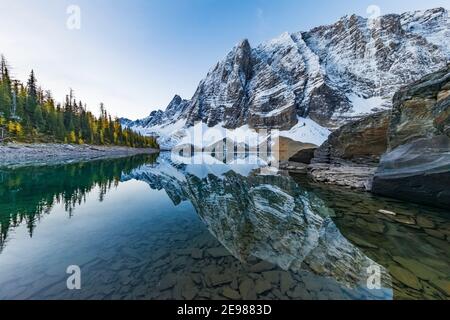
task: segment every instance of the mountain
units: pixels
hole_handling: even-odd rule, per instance
[[[393,95],[399,88],[417,80],[429,73],[445,67],[450,58],[450,22],[447,9],[437,8],[429,10],[387,15],[372,20],[354,15],[344,17],[333,24],[315,28],[307,32],[285,33],[279,37],[253,48],[247,40],[243,40],[231,50],[225,58],[214,66],[200,83],[192,99],[188,101],[176,96],[165,111],[154,111],[148,118],[132,122],[123,119],[123,124],[141,133],[159,135],[162,145],[174,145],[187,133],[182,131],[201,121],[209,127],[218,127],[234,130],[248,125],[248,130],[261,129],[278,129],[286,132],[285,136],[296,139],[289,130],[305,122],[305,131],[318,131],[322,128],[334,129],[363,116],[391,108]],[[305,120],[312,120],[311,128]]]
[[[172,100],[167,107],[165,112],[161,110],[152,111],[148,117],[139,120],[133,121],[129,119],[123,118],[120,119],[123,124],[130,127],[136,127],[149,128],[169,123],[170,121],[175,120],[182,116],[183,113],[186,109],[189,104],[189,101],[183,100],[180,96],[176,95]]]

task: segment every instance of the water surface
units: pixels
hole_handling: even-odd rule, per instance
[[[184,164],[165,154],[158,156],[144,156],[52,166],[0,170],[0,299],[448,299],[450,294],[450,225],[449,212],[337,188],[314,184],[301,175],[293,176],[265,168],[263,161],[253,160],[226,164],[214,160],[202,165]],[[71,265],[81,266],[81,290],[68,290],[66,268]],[[379,272],[380,287],[370,287],[373,271]],[[395,216],[378,210],[395,211]]]

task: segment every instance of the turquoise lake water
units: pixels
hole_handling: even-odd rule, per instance
[[[311,299],[450,299],[450,216],[448,211],[373,196],[369,194],[315,184],[302,175],[293,175],[268,169],[262,162],[224,164],[218,161],[195,165],[176,161],[168,154],[144,156],[59,165],[0,170],[0,299]],[[79,266],[81,290],[68,290],[68,266]],[[386,210],[396,213],[391,215],[379,210]]]

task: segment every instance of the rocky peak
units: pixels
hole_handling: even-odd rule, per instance
[[[449,18],[447,10],[442,7],[439,7],[426,10],[425,11],[421,10],[411,12],[407,12],[400,15],[402,23],[407,31],[419,31],[419,28],[424,29],[428,29],[441,28],[447,23]]]
[[[182,102],[182,98],[178,95],[175,95],[171,102],[169,104],[167,108],[169,109],[172,105],[178,105]]]
[[[134,121],[124,118],[120,119],[122,126],[132,128],[139,130],[151,128],[157,126],[166,125],[175,122],[181,118],[182,118],[185,111],[189,104],[189,101],[182,99],[179,95],[175,95],[172,100],[166,108],[165,111],[160,110],[156,110],[152,111],[148,117]]]
[[[243,39],[238,45],[235,50],[235,59],[234,64],[238,67],[241,74],[244,78],[245,82],[246,81],[251,78],[251,50],[252,50],[249,42],[247,39]]]
[[[447,59],[450,54],[450,41],[447,41],[450,37],[450,19],[448,10],[441,7],[439,8],[435,8],[423,11],[408,12],[401,15],[401,21],[403,29],[409,33],[414,34],[426,39],[430,43],[434,44],[447,54]],[[440,41],[443,39],[448,39],[445,41]]]
[[[218,63],[212,71],[210,71],[204,80],[202,80],[190,104],[187,117],[187,125],[193,125],[198,121],[206,122],[209,126],[213,126],[223,121],[226,127],[235,127],[244,123],[244,114],[240,113],[244,110],[245,93],[248,80],[251,76],[252,68],[252,51],[248,40],[244,40],[235,46],[225,59]]]
[[[175,95],[174,97],[167,107],[164,113],[163,117],[166,123],[174,122],[176,121],[183,116],[184,113],[189,104],[189,101],[187,100],[182,99],[179,95]]]
[[[346,16],[333,24],[318,27],[306,32],[286,33],[277,38],[252,48],[247,40],[242,40],[223,59],[214,66],[200,83],[191,101],[178,104],[180,97],[174,100],[174,106],[164,118],[167,123],[173,123],[175,119],[186,119],[186,126],[189,127],[200,121],[211,127],[219,124],[227,129],[233,129],[246,125],[255,128],[290,130],[298,123],[298,117],[308,117],[323,126],[333,129],[371,114],[392,109],[392,98],[398,89],[419,79],[425,75],[445,67],[450,58],[450,24],[447,9],[437,8],[431,10],[381,16],[375,20],[353,15]]]

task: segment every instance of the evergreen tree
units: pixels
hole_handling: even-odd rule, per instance
[[[37,105],[34,111],[33,118],[35,128],[42,131],[45,129],[45,124],[42,109],[40,105]]]
[[[38,86],[33,69],[25,86],[17,80],[12,80],[9,75],[6,59],[2,56],[0,62],[0,129],[18,139],[53,141],[80,144],[86,143],[103,145],[108,144],[135,147],[158,147],[156,140],[152,137],[145,137],[128,129],[124,129],[117,118],[113,119],[107,112],[104,104],[100,103],[100,114],[98,118],[94,116],[81,101],[76,102],[72,88],[67,96],[63,105],[56,105],[50,91],[45,91]]]
[[[38,98],[37,95],[37,88],[36,84],[37,82],[34,73],[34,71],[32,70],[29,78],[27,84],[27,92],[25,110],[26,114],[25,115],[25,123],[26,125],[31,127],[33,123],[35,120],[35,113],[37,105]]]
[[[1,54],[0,67],[0,115],[7,118],[10,114],[12,103],[12,94],[11,89],[12,89],[10,76],[9,75],[8,66],[5,57]]]

